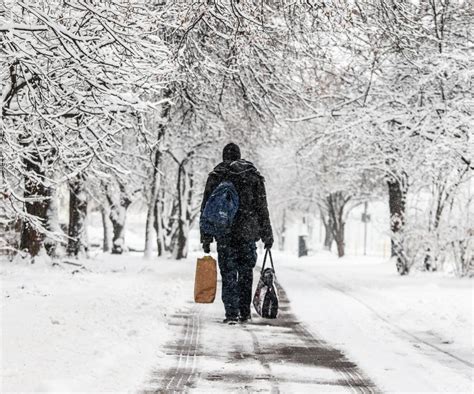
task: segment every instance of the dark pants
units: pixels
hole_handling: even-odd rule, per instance
[[[240,315],[242,317],[250,316],[250,308],[252,297],[253,268],[255,267],[257,259],[256,246],[255,242],[244,242],[234,243],[218,242],[217,246],[219,267],[222,279],[222,299],[225,309],[226,318],[236,318]]]

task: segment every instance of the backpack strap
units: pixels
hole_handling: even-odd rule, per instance
[[[261,274],[263,274],[265,267],[266,262],[267,260],[267,256],[269,256],[270,264],[271,262],[271,267],[275,273],[274,265],[272,257],[271,250],[267,248],[264,256],[264,260],[262,265]]]

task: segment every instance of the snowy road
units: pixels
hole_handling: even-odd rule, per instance
[[[257,319],[246,325],[228,326],[222,323],[222,306],[218,300],[212,305],[190,305],[188,310],[174,316],[173,323],[178,334],[166,349],[166,357],[174,359],[174,367],[168,368],[169,362],[165,362],[154,371],[145,392],[174,392],[179,391],[214,392],[234,392],[238,390],[254,392],[353,392],[370,393],[378,391],[370,380],[350,361],[339,351],[318,338],[315,338],[293,314],[286,293],[280,289],[281,315],[276,321]]]

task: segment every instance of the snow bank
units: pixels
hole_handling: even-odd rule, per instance
[[[188,288],[194,272],[194,265],[165,259],[146,262],[141,257],[132,255],[114,256],[100,254],[91,260],[83,261],[87,269],[71,274],[78,267],[72,266],[53,267],[43,264],[25,265],[4,262],[0,263],[0,274],[2,290],[1,330],[2,350],[1,368],[2,380],[1,391],[125,391],[136,390],[144,381],[148,371],[160,356],[160,348],[173,334],[173,329],[167,324],[167,316],[186,302],[192,295],[192,289]]]
[[[290,256],[279,256],[276,260],[278,278],[286,290],[295,312],[315,333],[343,350],[366,371],[382,389],[392,392],[471,392],[474,360],[473,337],[473,280],[452,278],[432,273],[418,273],[402,278],[396,272],[393,264],[380,258],[368,257],[350,257],[339,259],[330,254],[321,253],[314,256],[300,259]]]

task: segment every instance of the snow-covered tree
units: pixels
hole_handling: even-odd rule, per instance
[[[74,179],[75,190],[82,173],[93,171],[94,163],[109,166],[109,157],[114,155],[115,135],[136,119],[136,114],[154,106],[142,95],[150,91],[161,91],[164,75],[171,76],[169,53],[155,32],[159,14],[153,7],[142,1],[121,2],[115,1],[94,4],[87,2],[40,1],[36,2],[15,2],[3,15],[0,23],[2,63],[2,78],[5,82],[2,91],[2,154],[5,165],[2,181],[4,199],[3,203],[11,216],[15,216],[23,222],[21,247],[26,249],[33,255],[38,254],[47,233],[48,209],[52,187],[56,184]]]

